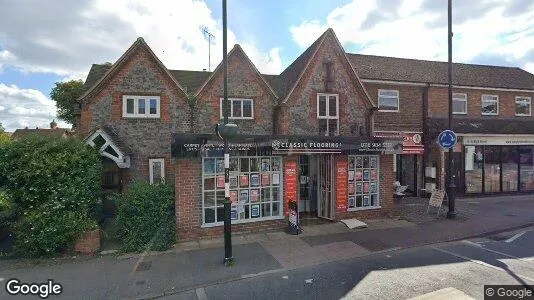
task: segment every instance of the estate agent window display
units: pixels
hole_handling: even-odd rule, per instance
[[[241,156],[230,158],[230,184],[231,218],[233,223],[242,223],[282,218],[282,157],[272,156]],[[222,225],[224,218],[224,158],[218,157],[214,158],[203,158],[203,184],[202,188],[203,210],[203,224],[215,226]]]
[[[355,210],[367,208],[379,207],[379,156],[371,155],[349,155],[348,160],[348,210]]]

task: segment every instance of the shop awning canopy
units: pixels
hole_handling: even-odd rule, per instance
[[[287,135],[237,135],[229,140],[229,149],[232,151],[269,151],[272,155],[307,154],[326,154],[330,153],[337,154],[341,153],[350,154],[398,154],[402,153],[402,138],[393,138],[385,139],[376,137],[374,138],[367,138],[348,136],[323,136]],[[210,150],[217,151],[222,151],[224,146],[224,141],[214,134],[175,133],[173,136],[173,142],[171,146],[173,157],[194,157],[199,156]]]
[[[498,119],[478,120],[462,118],[455,116],[453,119],[453,130],[457,133],[500,134],[532,134],[534,131],[534,121],[526,120],[517,121],[508,119]],[[448,118],[429,118],[427,122],[429,135],[426,137],[432,140],[436,139],[440,132],[448,128]]]

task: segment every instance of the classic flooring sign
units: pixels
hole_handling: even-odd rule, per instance
[[[348,180],[347,176],[348,162],[345,160],[340,160],[336,162],[336,191],[337,205],[337,209],[345,211],[347,208],[348,195],[347,194],[347,184]]]
[[[284,189],[285,197],[286,201],[284,202],[288,203],[291,201],[298,201],[297,194],[297,165],[296,161],[287,161],[284,165],[284,183],[285,181]],[[286,214],[288,213],[288,209],[286,209]]]

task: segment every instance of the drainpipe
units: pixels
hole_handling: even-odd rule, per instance
[[[423,114],[422,118],[423,124],[423,134],[422,138],[424,147],[423,160],[422,158],[423,172],[423,187],[427,188],[426,187],[426,165],[428,158],[429,145],[431,145],[427,139],[429,135],[429,131],[427,121],[428,123],[428,109],[429,105],[428,102],[428,98],[430,83],[427,83],[423,90],[422,94],[423,110]]]

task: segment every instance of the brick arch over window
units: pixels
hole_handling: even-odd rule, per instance
[[[101,155],[110,159],[116,163],[119,168],[130,168],[130,157],[122,150],[104,130],[98,129],[89,136],[84,142],[94,148],[97,148],[100,154]]]

